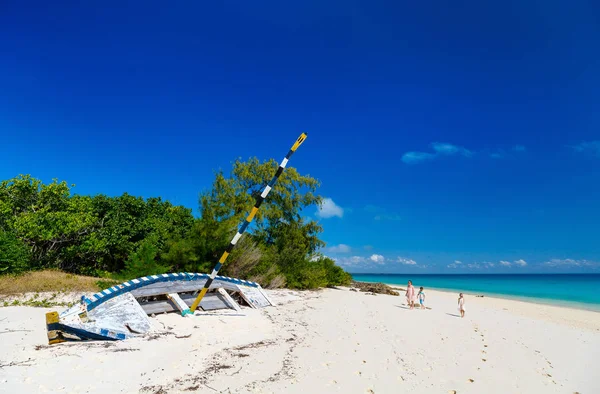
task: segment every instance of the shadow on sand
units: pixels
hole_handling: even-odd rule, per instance
[[[242,314],[232,313],[231,314],[225,313],[210,313],[210,311],[201,311],[196,314],[192,315],[194,316],[211,317],[228,316],[226,317],[233,316],[247,316],[246,314]]]
[[[447,315],[460,318],[461,316],[456,314],[446,313]]]
[[[396,307],[403,309],[411,310],[410,309],[410,307],[401,305],[396,305]]]

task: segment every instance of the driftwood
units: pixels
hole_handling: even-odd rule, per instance
[[[372,293],[384,294],[396,296],[401,295],[396,291],[395,291],[389,286],[382,283],[376,283],[356,282],[352,282],[353,287],[358,288],[361,292]]]
[[[9,330],[1,331],[0,334],[6,333],[19,332],[30,332],[33,330],[19,329],[7,329]]]
[[[1,364],[0,362],[0,369],[3,369],[4,367],[17,366],[30,366],[33,364],[30,364],[31,360],[31,358],[27,359],[29,360],[21,361],[13,361],[7,364]]]

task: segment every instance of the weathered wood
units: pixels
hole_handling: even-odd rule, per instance
[[[172,293],[192,292],[202,289],[205,283],[205,280],[199,280],[195,281],[183,281],[163,282],[159,282],[131,290],[131,293],[135,298],[153,296]],[[211,285],[210,289],[223,288],[234,291],[238,291],[237,285],[229,282],[215,280]]]
[[[145,302],[140,304],[145,313],[148,315],[156,314],[175,311],[177,309],[171,300],[166,299],[166,300],[153,301]]]
[[[258,288],[250,288],[252,287],[238,285],[238,290],[240,294],[243,298],[251,307],[256,309],[264,307],[271,305]]]
[[[240,290],[244,290],[245,293],[250,293],[251,300],[257,308],[263,308],[271,305],[270,301],[264,294],[261,288],[256,288],[244,286],[239,286]]]
[[[258,289],[260,292],[265,298],[269,303],[272,306],[276,306],[276,304],[268,296],[266,292],[262,287],[259,287]]]
[[[236,311],[240,311],[241,309],[239,305],[227,292],[227,291],[222,288],[218,288],[217,291],[222,295],[224,299],[232,309],[235,309]]]
[[[184,316],[188,314],[192,314],[192,313],[189,308],[186,304],[177,293],[169,293],[168,295],[167,293],[167,298],[174,304],[181,313],[183,317]]]
[[[256,307],[249,299],[244,293],[244,292],[240,290],[237,294],[240,295],[240,296],[246,303],[247,304],[252,308],[256,309]]]
[[[239,304],[237,309],[230,305],[230,301],[226,300],[224,296],[217,292],[211,292],[206,294],[200,304],[201,308],[206,311],[220,309],[234,309],[239,310]],[[140,303],[144,311],[149,315],[155,313],[171,312],[178,309],[172,301],[168,299],[164,299],[164,300],[150,301]],[[195,299],[194,295],[190,294],[179,294],[179,297],[189,306],[191,306]],[[232,302],[236,304],[234,300],[229,297]]]
[[[129,334],[131,330],[142,333],[147,332],[151,329],[151,325],[146,313],[135,298],[130,293],[126,293],[108,300],[92,310],[87,312],[87,318],[80,318],[84,323],[89,322],[93,322],[99,327],[121,333]],[[71,321],[64,317],[63,321],[67,323]]]
[[[215,310],[220,309],[233,309],[228,304],[221,294],[214,292],[216,293],[211,293],[212,297],[205,303],[201,301],[200,307],[205,311]],[[188,295],[184,300],[188,306],[192,305],[196,297],[192,295]]]

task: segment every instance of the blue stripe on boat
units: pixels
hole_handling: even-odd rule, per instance
[[[111,288],[95,294],[88,299],[86,297],[87,310],[90,311],[102,303],[110,299],[135,289],[149,285],[158,282],[166,282],[188,280],[188,281],[205,280],[209,278],[209,274],[197,273],[173,273],[171,274],[163,274],[159,276],[155,275],[151,277],[144,277],[128,281],[121,285],[114,286]],[[258,283],[228,277],[216,276],[218,280],[235,284],[255,287],[259,287]]]

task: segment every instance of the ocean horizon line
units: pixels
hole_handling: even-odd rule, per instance
[[[532,275],[543,276],[557,276],[561,275],[576,276],[600,276],[600,273],[562,273],[558,272],[548,273],[538,273],[534,272],[530,273],[375,273],[353,272],[349,272],[350,275],[379,275],[383,276],[387,275],[404,276],[473,276],[528,276]]]
[[[494,297],[583,309],[600,312],[600,294],[597,290],[600,286],[600,274],[584,274],[578,273],[554,274],[495,274],[489,273],[465,274],[454,273],[450,274],[352,274],[352,280],[366,282],[378,282],[393,286],[405,286],[410,279],[417,288],[421,286],[431,289],[438,289],[444,291],[455,291],[473,294],[480,294]]]

